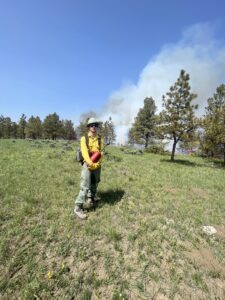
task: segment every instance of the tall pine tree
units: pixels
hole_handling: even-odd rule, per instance
[[[76,140],[77,136],[76,137],[76,133],[75,131],[73,122],[70,120],[64,120],[63,122],[62,120],[63,130],[63,138],[67,140]]]
[[[182,70],[181,70],[179,78],[177,80],[167,93],[162,98],[164,110],[160,114],[160,123],[159,131],[163,138],[170,139],[173,141],[171,156],[171,160],[174,161],[175,152],[178,141],[184,141],[190,138],[192,132],[194,132],[197,127],[197,122],[194,114],[194,110],[199,106],[193,105],[192,102],[198,96],[195,94],[190,92],[190,86],[189,82],[190,78],[189,74]]]
[[[151,98],[145,98],[144,101],[144,107],[140,109],[130,130],[129,131],[128,136],[130,144],[131,143],[144,144],[144,147],[147,148],[149,144],[151,138],[154,136],[155,132],[156,121],[155,114],[156,108],[155,101]]]
[[[19,121],[18,128],[18,137],[22,139],[25,139],[25,128],[27,123],[25,114],[22,114],[22,115]]]
[[[31,116],[28,121],[25,128],[25,133],[27,138],[38,139],[40,139],[42,136],[42,123],[39,117],[37,116],[38,117]]]
[[[105,122],[104,123],[102,127],[102,134],[107,142],[111,144],[113,144],[116,140],[115,126],[114,125],[111,117],[109,117],[109,120]]]
[[[12,137],[12,123],[11,118],[7,117],[4,117],[2,114],[0,117],[0,138],[8,138]]]
[[[59,117],[56,113],[52,113],[54,114],[50,114],[47,116],[46,117],[43,122],[43,127],[44,137],[50,139],[54,140],[57,138],[61,137],[62,133],[62,122]]]
[[[219,152],[223,152],[224,164],[225,162],[225,85],[221,84],[216,90],[216,91],[212,97],[208,99],[208,105],[206,108],[206,113],[203,120],[203,126],[204,132],[203,137],[204,141],[204,145],[206,152],[210,152],[213,157],[218,147],[224,149]]]

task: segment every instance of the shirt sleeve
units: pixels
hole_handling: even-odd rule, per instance
[[[84,159],[85,162],[89,164],[90,163],[92,162],[89,156],[88,149],[86,144],[86,140],[84,136],[81,138],[81,145],[80,143],[82,155]]]

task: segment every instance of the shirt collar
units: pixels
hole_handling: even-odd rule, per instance
[[[88,132],[88,135],[89,137],[94,139],[95,138],[99,137],[98,136],[97,134],[93,137],[92,136],[90,132]]]

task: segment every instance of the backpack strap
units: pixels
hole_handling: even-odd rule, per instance
[[[88,133],[85,133],[84,137],[85,135],[86,145],[87,147],[89,152],[90,152],[89,143],[89,138]],[[101,135],[98,135],[98,139],[99,151],[101,151]]]
[[[101,151],[101,135],[98,135],[98,141],[99,147],[99,151]]]
[[[89,138],[88,133],[85,133],[85,137],[86,145],[88,149],[89,153],[90,152],[89,145]]]

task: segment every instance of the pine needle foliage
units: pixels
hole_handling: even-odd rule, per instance
[[[216,148],[220,147],[219,152],[223,152],[224,163],[225,165],[225,85],[221,84],[216,90],[216,91],[212,97],[208,99],[208,105],[206,108],[206,114],[203,120],[204,136],[203,134],[204,144],[204,150],[209,153],[213,156],[217,150]]]
[[[116,139],[115,127],[111,117],[111,115],[108,120],[104,122],[103,126],[102,127],[102,134],[107,142],[111,144],[115,143]]]
[[[38,117],[31,116],[28,121],[25,128],[25,136],[28,138],[36,139],[40,139],[42,136],[42,123],[39,117],[37,116]]]
[[[160,114],[160,120],[159,133],[162,139],[163,138],[169,139],[173,140],[173,145],[171,155],[171,160],[174,161],[175,152],[178,141],[184,141],[189,139],[197,127],[197,120],[194,114],[194,110],[199,106],[191,104],[196,97],[197,99],[197,94],[191,93],[191,88],[189,82],[190,78],[189,74],[182,70],[181,70],[179,78],[177,80],[167,93],[162,98],[164,108]]]
[[[156,107],[154,99],[152,97],[148,98],[144,98],[144,107],[140,109],[138,113],[134,123],[133,123],[128,135],[129,135],[129,142],[131,143],[144,144],[145,149],[146,147],[147,149],[151,138],[155,135],[156,120],[155,115]]]

